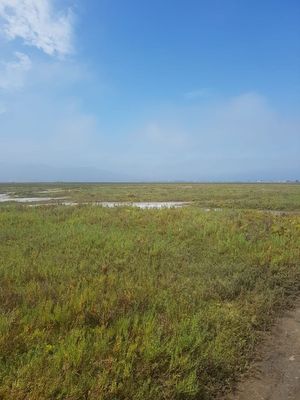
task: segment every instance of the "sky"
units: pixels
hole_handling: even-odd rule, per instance
[[[300,178],[300,0],[74,0],[0,0],[0,181],[222,181],[291,180]]]

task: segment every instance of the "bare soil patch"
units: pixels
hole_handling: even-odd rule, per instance
[[[294,310],[287,312],[278,322],[273,328],[270,335],[263,344],[259,353],[261,358],[253,365],[248,376],[239,383],[234,393],[224,398],[227,400],[300,400],[300,301],[298,301]]]

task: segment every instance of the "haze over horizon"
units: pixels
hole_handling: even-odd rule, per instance
[[[224,181],[295,180],[300,178],[300,2],[295,0],[280,1],[192,0],[139,1],[77,0],[0,0],[0,181],[180,181]]]

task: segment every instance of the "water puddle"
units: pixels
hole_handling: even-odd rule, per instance
[[[109,201],[85,202],[78,202],[70,200],[64,201],[60,201],[66,199],[66,197],[14,197],[7,193],[5,194],[0,194],[0,203],[7,202],[30,203],[39,203],[37,204],[29,204],[29,206],[40,206],[63,205],[68,206],[87,205],[100,206],[108,208],[123,207],[136,207],[142,209],[151,209],[174,208],[178,208],[183,206],[189,204],[188,202],[174,201],[154,202],[156,201],[142,202],[125,202],[121,201],[117,202]]]
[[[15,202],[24,203],[39,202],[43,201],[60,200],[65,198],[63,197],[58,198],[44,197],[13,197],[8,194],[0,194],[0,203],[3,202],[8,202],[12,201]]]
[[[62,188],[52,188],[44,190],[37,192],[38,193],[46,194],[49,193],[56,193],[64,191],[64,189]]]
[[[208,212],[215,211],[213,212],[217,211],[221,211],[224,209],[220,208],[202,208],[203,211]]]
[[[119,207],[129,206],[130,207],[135,207],[143,209],[151,209],[172,208],[176,208],[181,207],[188,204],[187,202],[166,201],[164,202],[100,202],[92,203],[92,204],[110,208]]]
[[[151,209],[174,208],[178,208],[188,204],[188,202],[176,202],[172,201],[164,202],[103,202],[85,202],[81,203],[72,201],[65,201],[60,203],[60,204],[67,206],[74,206],[82,204],[83,205],[88,205],[99,206],[107,208],[124,207],[136,207],[142,209]]]

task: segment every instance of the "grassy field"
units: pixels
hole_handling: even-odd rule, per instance
[[[212,399],[233,385],[235,380],[248,366],[263,331],[267,330],[278,312],[291,303],[300,290],[300,214],[279,215],[255,210],[265,209],[300,211],[300,185],[77,185],[52,185],[61,189],[55,196],[69,195],[72,199],[89,200],[177,200],[194,201],[193,205],[181,209],[143,210],[127,207],[109,209],[87,205],[73,207],[59,206],[31,208],[25,205],[1,204],[0,213],[0,400],[30,400],[56,399],[77,400],[135,400]],[[36,194],[52,187],[43,185],[1,185],[0,192],[11,191],[20,196]],[[223,207],[221,211],[204,212],[201,207]]]
[[[63,184],[56,183],[52,184],[0,184],[0,193],[11,192],[17,196],[40,197],[48,196],[57,197],[66,197],[70,200],[81,202],[104,201],[188,201],[200,207],[247,209],[280,210],[300,211],[300,184],[198,184],[188,183],[176,184],[172,183],[166,184]]]

